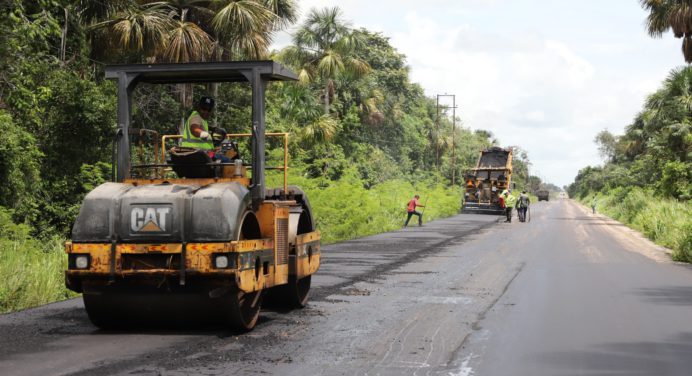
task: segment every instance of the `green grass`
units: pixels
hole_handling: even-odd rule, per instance
[[[597,205],[596,210],[628,225],[656,243],[673,251],[673,259],[677,261],[692,262],[692,205],[689,201],[685,202],[655,197],[652,192],[638,187],[632,188],[619,188],[611,191],[607,194],[598,194],[597,199]],[[582,201],[587,206],[591,205],[591,195]]]
[[[401,228],[406,218],[407,203],[416,194],[420,195],[420,203],[427,206],[416,210],[423,212],[424,223],[437,218],[448,217],[459,212],[461,192],[459,189],[451,189],[441,184],[437,184],[432,181],[426,181],[415,184],[402,180],[392,180],[376,185],[366,190],[358,179],[347,177],[335,182],[331,181],[303,178],[299,176],[291,176],[288,184],[300,186],[307,193],[318,227],[322,234],[322,242],[326,244],[390,231]],[[267,180],[275,186],[279,186],[280,182],[275,177]],[[414,217],[411,221],[414,225],[418,219]]]
[[[12,223],[8,212],[0,208],[0,277],[2,281],[0,285],[0,313],[5,313],[69,298],[76,295],[66,289],[64,283],[64,272],[67,258],[60,239],[52,239],[45,241],[39,241],[29,237],[29,227]]]

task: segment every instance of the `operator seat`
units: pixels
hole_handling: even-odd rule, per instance
[[[211,158],[205,151],[193,148],[183,147],[178,146],[170,148],[170,163],[172,166],[174,172],[181,178],[216,178],[216,169],[211,165],[213,162]]]

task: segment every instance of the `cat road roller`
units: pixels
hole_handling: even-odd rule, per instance
[[[296,74],[274,61],[247,61],[175,64],[147,64],[106,66],[105,78],[117,80],[118,122],[114,150],[114,181],[98,186],[86,196],[73,226],[71,239],[65,246],[68,257],[66,284],[69,289],[81,293],[90,320],[100,328],[125,327],[140,323],[183,325],[220,325],[242,331],[252,329],[257,322],[262,304],[270,303],[281,311],[306,306],[311,279],[320,266],[320,233],[316,229],[308,198],[300,188],[287,185],[288,133],[265,133],[265,91],[270,81],[296,81]],[[223,153],[230,162],[213,161],[207,152],[176,145],[179,135],[161,135],[150,129],[132,127],[132,99],[135,88],[141,84],[188,84],[244,83],[252,92],[251,134],[228,134],[222,129],[214,130],[216,153]],[[276,145],[283,144],[283,166],[265,167],[265,138],[278,137]],[[265,185],[265,170],[283,171],[283,186],[269,189]],[[238,143],[246,146],[247,156],[239,151]]]

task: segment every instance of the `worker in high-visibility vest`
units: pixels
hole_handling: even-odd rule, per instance
[[[215,102],[212,97],[205,96],[200,99],[197,109],[192,112],[185,123],[183,128],[181,146],[195,148],[207,151],[213,151],[214,147],[211,135],[209,131],[208,119],[210,119],[214,108]]]
[[[511,222],[512,216],[512,211],[516,204],[516,197],[512,195],[510,190],[507,189],[502,192],[503,198],[504,196],[505,210],[506,218],[507,218],[505,222]]]
[[[196,110],[191,113],[184,125],[180,146],[199,149],[205,151],[211,157],[224,163],[230,162],[230,160],[220,153],[215,153],[214,146],[208,122],[212,115],[215,106],[215,102],[213,98],[208,96],[203,96],[198,103]]]

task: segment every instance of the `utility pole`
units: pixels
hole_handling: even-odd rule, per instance
[[[438,94],[437,97],[437,103],[436,107],[437,111],[437,119],[436,123],[437,127],[436,148],[436,157],[437,169],[439,173],[440,158],[439,153],[439,130],[440,102],[440,97],[451,97],[452,99],[452,142],[452,185],[455,186],[456,165],[455,142],[456,120],[456,110],[455,95],[445,94],[442,95]],[[445,110],[451,108],[448,106],[442,106]]]
[[[440,120],[439,122],[440,112],[440,104],[439,106],[440,95],[437,95],[436,102],[436,125],[435,138],[434,142],[435,142],[436,157],[435,161],[436,165],[436,169],[439,174],[440,161],[439,160],[439,126]]]

